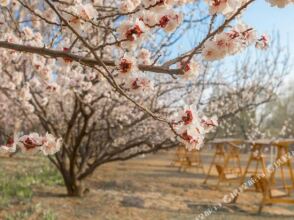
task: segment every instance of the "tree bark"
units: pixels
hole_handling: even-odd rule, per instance
[[[71,197],[83,197],[85,195],[86,189],[85,189],[83,181],[81,181],[77,180],[75,176],[70,176],[67,172],[62,174],[67,191],[67,195]]]

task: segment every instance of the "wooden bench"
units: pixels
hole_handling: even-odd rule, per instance
[[[262,210],[265,205],[272,204],[294,204],[294,198],[289,198],[289,194],[285,192],[279,190],[273,189],[272,190],[270,182],[266,177],[256,176],[252,176],[252,178],[254,181],[254,185],[256,188],[258,192],[259,190],[262,194],[262,200],[259,206],[258,214],[259,212],[260,214]]]

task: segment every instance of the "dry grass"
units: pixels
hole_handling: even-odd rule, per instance
[[[194,220],[198,214],[222,200],[223,196],[232,190],[235,186],[223,186],[221,191],[214,189],[215,177],[210,178],[208,185],[201,184],[205,176],[192,169],[182,174],[174,167],[169,167],[173,152],[164,152],[156,155],[150,155],[145,158],[139,158],[129,161],[110,164],[100,167],[87,183],[88,187],[91,189],[89,194],[83,198],[69,198],[64,196],[65,192],[60,176],[50,166],[46,160],[36,157],[19,157],[12,159],[0,157],[0,193],[1,197],[0,208],[0,219],[12,220],[16,219],[65,220],[72,219],[85,220],[89,219],[98,220],[149,220],[153,219],[164,220],[170,219],[179,220]],[[225,206],[218,212],[207,218],[211,220],[232,219],[244,220],[249,219],[294,219],[293,207],[275,205],[271,207],[266,207],[263,214],[258,217],[256,213],[260,196],[256,193],[247,192],[241,195],[236,205]],[[206,171],[208,163],[205,164]]]

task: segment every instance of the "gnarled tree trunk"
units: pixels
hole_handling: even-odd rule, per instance
[[[82,181],[77,180],[75,176],[72,176],[67,172],[62,173],[62,174],[67,191],[67,195],[69,196],[76,197],[81,197],[85,195],[86,190],[84,186],[84,182]]]

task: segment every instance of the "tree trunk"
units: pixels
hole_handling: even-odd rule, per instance
[[[73,183],[71,184],[66,184],[67,191],[67,195],[69,196],[76,197],[83,197],[84,195],[85,190],[83,184],[81,183]]]
[[[80,197],[84,196],[86,190],[85,190],[83,182],[81,181],[76,180],[76,178],[69,175],[67,174],[69,173],[64,173],[63,176],[64,181],[67,191],[67,195],[73,197]]]

